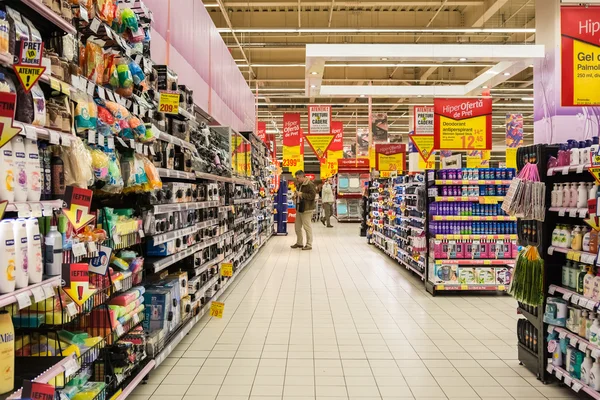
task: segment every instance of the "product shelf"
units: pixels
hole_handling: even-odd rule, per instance
[[[157,168],[160,177],[166,178],[170,178],[188,180],[195,181],[196,177],[195,173],[180,171],[170,169],[162,168]]]
[[[510,180],[435,180],[435,185],[510,185],[512,181]]]
[[[517,221],[516,217],[506,216],[445,216],[437,215],[432,217],[432,221]]]
[[[153,205],[155,215],[156,214],[160,214],[178,211],[191,210],[215,207],[219,206],[219,201],[205,201],[201,202],[180,203],[164,204]]]
[[[150,360],[143,369],[139,371],[135,378],[128,384],[118,396],[115,400],[125,400],[142,381],[155,367],[156,363],[154,360]]]
[[[566,254],[566,258],[572,260],[588,264],[595,265],[598,254],[587,252],[574,250],[567,248],[558,247],[554,246],[549,246],[547,252],[550,255],[554,254],[554,252],[558,252]]]
[[[0,308],[2,308],[23,301],[22,298],[25,299],[34,298],[35,302],[41,301],[54,296],[55,295],[54,288],[56,287],[60,287],[61,283],[61,276],[54,276],[39,283],[30,285],[26,287],[6,294],[0,295]]]
[[[211,220],[198,223],[192,226],[173,231],[168,232],[151,236],[153,241],[153,245],[158,245],[166,242],[172,240],[185,236],[193,234],[199,230],[206,227],[214,225],[218,223],[218,219],[215,218]]]
[[[76,28],[54,12],[40,1],[38,0],[21,0],[21,2],[37,12],[40,16],[53,24],[62,30],[67,33],[73,34],[77,34]]]
[[[538,317],[523,309],[519,307],[517,309],[518,313],[522,315],[526,318],[531,322],[535,323],[536,320],[537,322]],[[527,350],[531,352],[532,351],[528,348],[524,346]],[[519,343],[520,345],[522,344],[520,343]]]
[[[434,264],[441,265],[445,265],[449,264],[458,265],[480,265],[484,266],[491,265],[515,265],[515,259],[436,259]]]
[[[595,359],[600,359],[600,346],[593,344],[586,339],[571,331],[565,328],[553,325],[549,325],[547,329],[547,333],[558,332],[558,333],[560,339],[568,339],[570,345],[578,349],[584,353],[587,349],[591,350],[591,356]]]
[[[584,164],[586,165],[566,166],[562,166],[558,167],[548,168],[547,172],[547,176],[552,176],[558,174],[567,175],[570,173],[578,173],[576,174],[583,173],[589,166],[590,168],[591,164]]]
[[[596,311],[600,305],[600,302],[592,299],[587,298],[580,294],[572,290],[553,284],[549,286],[548,292],[551,296],[556,293],[560,293],[563,299],[570,302],[571,304],[579,306],[587,309],[592,311]]]
[[[559,217],[560,216],[567,216],[567,215],[572,218],[586,218],[588,215],[588,208],[580,208],[558,207],[551,207],[547,210],[554,212],[558,212]]]
[[[501,284],[435,284],[434,286],[436,291],[506,291],[506,286]]]
[[[247,199],[234,199],[234,204],[242,204],[251,203],[257,201],[257,199],[249,198]]]
[[[76,358],[76,354],[71,354],[60,361],[45,371],[36,378],[32,380],[32,382],[43,383],[47,383],[51,381],[55,378],[64,373],[66,378],[67,378],[76,373],[80,368]],[[8,400],[14,400],[21,399],[22,388],[21,388],[6,398]]]
[[[566,385],[570,388],[577,393],[582,390],[591,397],[596,400],[600,400],[600,393],[596,391],[587,385],[583,384],[583,382],[579,380],[571,378],[568,372],[562,368],[555,366],[551,364],[548,364],[547,371],[549,374],[553,374]]]
[[[435,196],[435,201],[438,202],[478,202],[481,204],[496,204],[504,200],[504,196]]]
[[[192,151],[196,151],[196,147],[191,143],[164,132],[157,128],[158,127],[153,126],[153,132],[158,132],[158,139],[165,142],[171,143],[177,146],[185,148]],[[197,178],[198,173],[195,173],[195,174]]]
[[[435,235],[435,239],[442,240],[485,240],[489,239],[504,240],[517,240],[517,234],[478,234],[476,235]]]

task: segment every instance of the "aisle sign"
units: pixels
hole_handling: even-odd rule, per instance
[[[257,136],[265,143],[267,143],[266,124],[266,122],[262,121],[258,121],[257,124]]]
[[[336,174],[338,165],[336,160],[343,158],[343,122],[337,121],[331,121],[331,132],[334,136],[334,137],[326,152],[325,156],[321,161],[320,175],[321,179],[325,179]]]
[[[159,112],[170,114],[179,114],[179,104],[180,96],[178,92],[165,91],[161,91],[159,99]]]
[[[405,165],[405,160],[406,146],[403,144],[375,144],[376,162],[376,169],[379,171],[395,171],[400,172],[404,171]]]
[[[43,42],[25,41],[21,41],[21,46],[20,51],[19,62],[12,67],[25,91],[28,92],[37,82],[47,67],[42,66]]]
[[[305,134],[304,137],[314,152],[317,156],[319,160],[323,159],[327,150],[329,147],[334,137],[334,134]]]
[[[331,130],[331,106],[323,105],[308,105],[308,135],[319,134],[330,134]]]
[[[300,114],[296,113],[284,113],[283,118],[283,136],[282,140],[283,148],[283,154],[282,167],[286,168],[293,174],[298,170],[303,169],[303,161],[301,139],[302,134],[300,126]]]
[[[14,119],[16,99],[16,94],[14,93],[0,92],[0,149],[14,137],[21,132],[21,128],[14,126]]]
[[[600,106],[600,46],[599,42],[600,32],[600,7],[594,6],[562,6],[561,14],[561,106]]]
[[[426,161],[427,161],[432,154],[434,146],[434,135],[418,135],[414,134],[409,136],[410,140],[412,141],[415,147],[419,153],[421,158]]]
[[[491,98],[484,99],[480,98],[466,99],[457,98],[455,99],[434,99],[434,148],[441,150],[491,150],[492,144],[492,102]]]
[[[414,134],[419,135],[434,135],[434,108],[430,106],[414,106]]]
[[[210,311],[209,310],[210,314],[211,317],[222,318],[223,316],[224,307],[224,303],[220,302],[213,301],[211,304]]]

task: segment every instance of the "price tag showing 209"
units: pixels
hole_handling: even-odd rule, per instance
[[[179,93],[175,92],[161,92],[159,100],[159,111],[163,113],[170,114],[179,114],[179,101],[180,97]]]

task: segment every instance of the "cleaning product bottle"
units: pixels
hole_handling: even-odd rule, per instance
[[[23,136],[17,135],[11,140],[14,162],[14,169],[13,171],[15,183],[14,188],[14,197],[16,202],[22,202],[27,201],[27,191],[28,185],[27,181],[26,160],[25,146]]]
[[[551,206],[554,207],[558,207],[557,202],[558,186],[559,185],[555,183],[551,192]]]
[[[15,353],[14,330],[12,319],[8,311],[2,310],[0,314],[0,371],[3,371],[0,375],[0,395],[14,391],[14,375]]]
[[[561,285],[564,287],[569,287],[569,283],[570,265],[570,260],[566,260],[565,264],[562,266],[561,273]]]
[[[569,207],[572,208],[576,208],[578,201],[578,189],[576,183],[571,183],[570,186],[570,198]]]
[[[585,338],[586,326],[588,319],[588,313],[585,309],[582,314],[582,317],[580,321],[580,325],[577,333],[583,338]]]
[[[596,199],[598,187],[595,183],[591,182],[590,184],[589,182],[588,199],[588,200],[592,200]]]
[[[600,391],[600,365],[598,361],[599,360],[596,360],[593,365],[589,375],[588,384],[592,389],[596,391]]]
[[[579,185],[578,189],[578,193],[577,208],[587,208],[588,195],[588,191],[586,186],[584,182],[580,182]]]
[[[38,283],[42,281],[43,273],[43,268],[41,248],[41,239],[39,229],[38,219],[33,217],[26,220],[28,255],[28,261],[29,283]]]
[[[572,232],[571,250],[572,249],[577,251],[581,251],[582,247],[582,240],[583,240],[581,227],[576,225]]]
[[[26,168],[28,179],[28,183],[27,200],[36,202],[41,200],[42,184],[42,175],[41,166],[37,141],[29,139],[25,139],[25,152],[27,157]]]
[[[27,242],[26,219],[20,218],[13,222],[13,230],[15,246],[15,264],[16,288],[23,288],[27,287],[29,283],[28,272],[28,258],[27,260],[28,253]]]
[[[599,343],[600,339],[599,334],[600,336],[600,319],[596,318],[593,323],[590,330],[590,337],[589,339],[590,343],[597,345]]]
[[[14,161],[11,143],[7,142],[0,150],[0,179],[4,179],[0,184],[0,201],[7,200],[10,202],[14,202]]]
[[[594,276],[593,271],[593,267],[589,265],[587,273],[584,278],[584,290],[583,294],[585,298],[591,299],[593,295],[593,280]]]
[[[581,365],[581,380],[585,385],[589,384],[590,373],[593,365],[593,361],[591,355],[591,351],[590,349],[586,349],[586,354],[583,362]]]
[[[583,294],[584,292],[584,280],[587,273],[588,267],[584,264],[580,264],[579,267],[579,271],[577,275],[577,281],[576,290],[578,294]]]
[[[10,220],[2,220],[0,223],[0,255],[1,253],[0,262],[0,294],[14,292],[16,283],[15,270],[15,251],[13,227],[13,222]]]
[[[62,250],[63,252],[62,235],[58,231],[57,225],[52,225],[49,232],[45,237],[45,274],[49,276],[54,276],[61,275],[62,267]]]
[[[556,201],[556,207],[562,207],[563,205],[564,189],[562,184],[558,184],[557,186]]]
[[[570,201],[570,190],[569,185],[565,183],[564,185],[563,183],[563,190],[562,207],[569,207]]]

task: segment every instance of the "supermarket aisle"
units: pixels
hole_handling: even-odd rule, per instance
[[[250,266],[245,269],[225,296],[225,314],[222,320],[204,318],[151,376],[148,384],[138,388],[130,398],[136,400],[172,400],[313,399],[334,400],[350,398],[376,399],[481,398],[549,399],[572,398],[573,391],[555,386],[544,386],[516,360],[515,305],[511,297],[432,297],[425,292],[421,283],[358,235],[358,225],[336,225],[336,229],[326,229],[315,223],[315,244],[311,252],[290,249],[294,236],[272,238]]]

